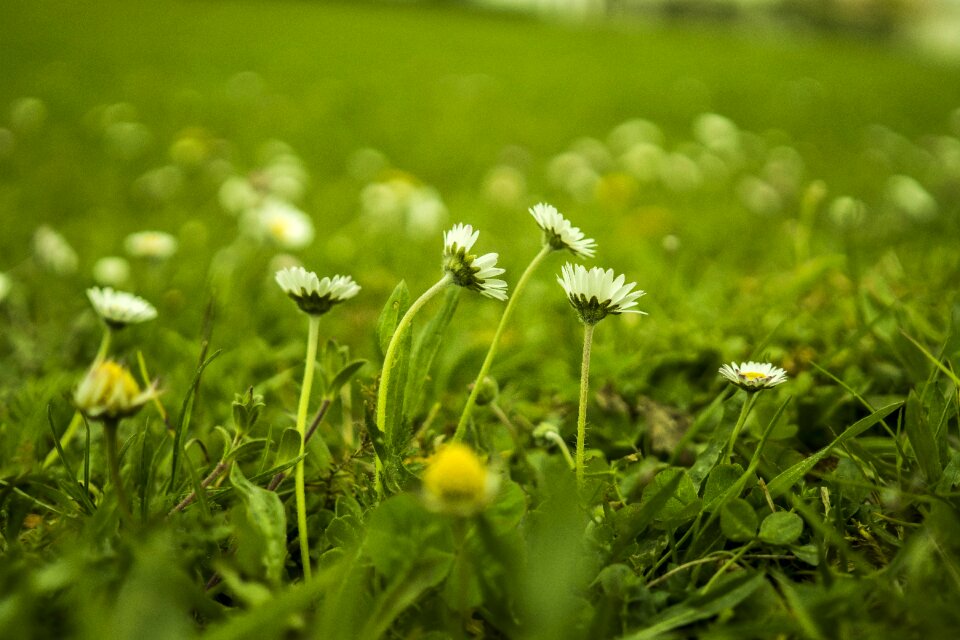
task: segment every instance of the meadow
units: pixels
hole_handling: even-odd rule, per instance
[[[0,25],[0,638],[118,638],[948,638],[960,622],[960,304],[960,68],[870,39],[686,24],[556,24],[442,4],[270,2],[13,2]],[[646,294],[598,310],[597,287],[558,281],[567,262],[611,270]],[[547,202],[597,245],[594,252],[529,212]],[[353,279],[301,290],[298,269]],[[720,375],[721,365],[769,362],[760,377]],[[106,288],[136,294],[138,302],[97,303]],[[503,272],[470,270],[492,252]],[[472,389],[492,344],[488,379]]]

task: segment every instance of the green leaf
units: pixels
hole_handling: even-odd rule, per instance
[[[231,469],[230,480],[242,504],[233,510],[236,520],[235,528],[237,535],[237,559],[247,572],[272,584],[279,584],[282,575],[286,553],[286,521],[284,507],[278,495],[254,484],[245,478],[238,465],[234,464]]]
[[[298,431],[294,428],[287,428],[282,433],[275,460],[274,466],[281,466],[287,464],[297,458],[299,454],[301,437]]]
[[[410,294],[405,281],[401,280],[391,294],[381,312],[377,322],[377,335],[381,358],[384,356],[397,325],[410,304]]]
[[[685,469],[675,468],[668,468],[663,470],[655,476],[653,481],[644,491],[641,498],[641,506],[653,498],[661,488],[671,483],[675,477],[679,477],[677,488],[654,517],[654,521],[662,526],[667,528],[678,525],[695,517],[700,509],[701,503],[693,483]]]
[[[411,354],[411,362],[412,370],[417,374],[410,376],[407,384],[405,400],[405,414],[409,420],[418,411],[423,400],[424,391],[431,367],[437,354],[444,335],[455,313],[462,287],[447,287],[443,306],[439,312],[432,318],[418,338]]]
[[[428,549],[452,552],[453,544],[451,533],[444,520],[426,511],[416,498],[408,494],[399,494],[384,501],[367,518],[367,534],[364,543],[364,550],[379,573],[391,580],[404,573]]]
[[[803,519],[795,513],[783,511],[770,514],[761,523],[759,536],[762,541],[769,544],[785,546],[794,543],[803,533]]]
[[[720,519],[721,531],[726,538],[735,542],[745,542],[753,539],[757,533],[758,519],[754,509],[747,501],[741,498],[734,498],[722,506]]]
[[[659,485],[657,490],[641,505],[633,504],[628,505],[618,512],[616,518],[617,539],[612,552],[611,557],[615,559],[634,541],[636,537],[646,529],[661,510],[673,496],[683,479],[683,474],[674,474],[668,479]]]
[[[363,529],[361,520],[353,515],[346,515],[332,519],[326,529],[325,534],[328,541],[333,547],[351,547],[362,540],[363,536]]]
[[[824,458],[837,446],[850,439],[858,436],[866,431],[882,420],[888,415],[902,406],[904,402],[898,401],[882,407],[866,417],[858,421],[847,429],[824,448],[802,461],[795,464],[778,475],[768,483],[768,490],[771,498],[776,498],[784,494],[798,482],[819,462]]]
[[[325,391],[326,395],[331,398],[335,397],[340,391],[342,387],[349,383],[352,378],[368,361],[363,359],[359,359],[347,363],[333,378]]]
[[[928,419],[920,400],[915,392],[911,391],[907,398],[905,417],[905,430],[919,465],[928,483],[934,484],[939,481],[943,473],[943,468],[936,440]]]
[[[703,497],[703,501],[705,505],[705,510],[712,510],[715,508],[714,501],[728,490],[740,479],[744,472],[742,466],[738,464],[719,464],[710,473],[707,479]]]
[[[722,581],[705,595],[699,595],[667,609],[658,616],[644,629],[636,633],[622,637],[621,640],[654,640],[661,637],[666,632],[702,620],[712,617],[722,612],[733,608],[755,592],[764,582],[764,574],[747,574]]]

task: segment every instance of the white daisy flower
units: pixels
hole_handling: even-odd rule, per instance
[[[479,231],[474,231],[471,225],[457,224],[451,230],[444,233],[443,269],[455,284],[478,292],[485,296],[501,300],[507,300],[507,282],[493,277],[502,274],[505,270],[496,266],[498,254],[490,253],[477,257],[469,252],[479,236]]]
[[[129,255],[135,258],[143,258],[157,260],[166,260],[173,256],[178,250],[178,241],[173,235],[160,231],[142,231],[128,235],[124,241],[124,248]]]
[[[314,236],[314,226],[309,216],[298,208],[284,201],[274,197],[267,197],[260,206],[252,211],[254,218],[253,230],[255,235],[264,240],[269,241],[286,250],[297,250],[305,248],[313,242]]]
[[[335,275],[333,278],[325,277],[321,280],[316,273],[308,271],[302,267],[292,267],[278,271],[275,278],[277,283],[286,294],[294,300],[302,311],[311,315],[321,315],[327,312],[335,305],[353,297],[360,291],[361,287],[355,283],[350,276]]]
[[[128,369],[122,365],[111,360],[106,360],[92,366],[76,389],[74,395],[74,402],[83,414],[92,420],[101,419],[116,420],[134,415],[148,402],[157,397],[158,391],[154,385],[142,390]]]
[[[751,361],[739,364],[735,362],[721,366],[719,370],[720,375],[737,386],[749,392],[753,392],[773,387],[787,381],[786,371],[769,363],[763,363]]]
[[[110,326],[117,329],[122,328],[127,325],[139,323],[154,319],[157,315],[156,309],[147,301],[135,295],[126,292],[116,291],[109,287],[101,288],[94,287],[87,290],[87,295],[92,305],[100,317]]]
[[[78,255],[63,236],[49,226],[44,225],[36,229],[33,239],[34,253],[41,265],[57,274],[64,275],[76,272],[79,260]]]
[[[618,315],[622,313],[638,313],[646,315],[645,312],[631,308],[636,306],[636,300],[646,293],[641,290],[633,290],[636,283],[624,284],[625,275],[615,276],[614,271],[595,267],[588,270],[584,266],[567,263],[562,268],[558,281],[566,293],[569,301],[585,324],[593,325],[608,315]]]
[[[593,257],[596,249],[596,241],[590,238],[586,238],[579,228],[572,226],[570,222],[551,205],[544,203],[540,203],[528,209],[544,233],[544,243],[549,245],[553,250],[568,250],[578,257]]]

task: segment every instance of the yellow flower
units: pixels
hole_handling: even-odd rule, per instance
[[[483,510],[494,497],[497,486],[497,478],[468,446],[453,442],[440,450],[430,459],[422,479],[424,496],[427,507],[433,511],[463,517],[469,517]]]
[[[74,400],[80,411],[90,419],[100,419],[115,420],[134,415],[149,401],[156,397],[157,391],[154,385],[142,391],[126,367],[112,360],[106,360],[93,366],[88,372],[75,391]]]

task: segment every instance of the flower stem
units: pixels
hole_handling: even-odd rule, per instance
[[[578,419],[576,451],[576,474],[578,485],[582,490],[584,479],[584,449],[586,418],[586,411],[588,399],[589,372],[594,324],[584,324],[584,341],[581,374]]]
[[[501,336],[510,317],[521,292],[536,268],[553,249],[547,243],[530,263],[521,276],[512,294],[508,300],[486,356],[483,362],[460,418],[453,438],[454,442],[459,442],[463,437],[483,381],[490,369],[498,348]]]
[[[757,393],[748,393],[747,397],[742,405],[740,414],[737,422],[731,434],[728,444],[725,459],[729,462],[732,458],[734,446],[739,433],[744,425],[755,401]]]
[[[118,445],[118,421],[114,419],[106,419],[104,423],[106,452],[109,474],[114,488],[122,521],[128,525],[132,524],[132,515],[123,485],[119,464]]]
[[[311,569],[309,551],[309,541],[305,500],[305,461],[306,427],[307,413],[314,372],[318,343],[320,315],[309,315],[308,338],[304,375],[298,409],[296,428],[301,437],[299,454],[301,458],[296,466],[295,479],[296,485],[295,489],[297,513],[298,535],[300,544],[301,558],[305,580],[311,580]]]
[[[82,417],[79,411],[76,411],[60,439],[62,447],[66,447],[71,442],[82,423]],[[111,344],[113,331],[109,326],[106,326],[96,355],[93,362],[92,366],[102,363],[108,352]],[[59,459],[55,449],[50,451],[44,461],[43,466],[44,469],[48,468]]]
[[[376,424],[379,431],[386,437],[388,436],[386,428],[387,402],[394,363],[401,340],[409,327],[413,318],[422,306],[450,283],[449,275],[444,277],[422,294],[408,309],[398,323],[389,343],[386,351],[378,390]],[[378,496],[383,496],[382,478],[384,462],[377,453],[376,461],[376,487]]]

